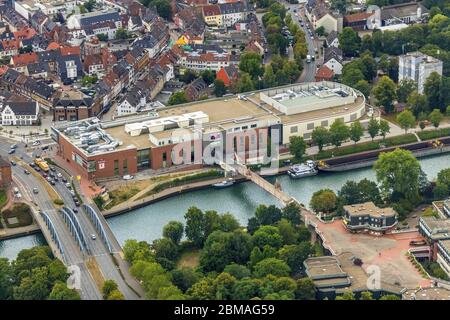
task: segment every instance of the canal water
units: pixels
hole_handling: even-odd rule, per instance
[[[262,203],[268,205],[272,204],[279,205],[278,201],[269,194],[251,182],[245,182],[229,188],[221,189],[208,189],[191,192],[161,201],[119,216],[109,218],[108,221],[112,230],[117,238],[122,245],[127,239],[151,241],[162,236],[162,227],[168,222],[172,220],[184,221],[184,215],[189,207],[196,206],[203,210],[215,210],[220,213],[231,212],[244,226],[248,219],[252,217],[257,206]],[[336,173],[322,173],[316,176],[294,180],[285,175],[277,177],[283,190],[307,206],[312,195],[316,191],[323,188],[329,188],[336,191],[348,180],[358,181],[364,178],[375,180],[375,172],[370,168],[364,168],[353,171]],[[43,242],[42,236],[34,235],[16,239],[0,242],[0,255],[13,259],[21,249],[31,247]],[[420,163],[429,180],[435,179],[439,171],[450,166],[450,154],[437,156],[420,159]],[[272,183],[276,178],[270,178]]]

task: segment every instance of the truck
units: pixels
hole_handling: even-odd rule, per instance
[[[35,158],[34,163],[41,169],[45,172],[47,172],[49,171],[49,167],[46,161],[40,158]]]

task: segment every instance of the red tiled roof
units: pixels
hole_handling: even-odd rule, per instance
[[[55,50],[59,48],[61,46],[56,42],[52,42],[48,45],[47,50]]]
[[[315,77],[321,79],[332,79],[334,75],[334,72],[329,68],[325,65],[323,65],[323,66],[319,68],[317,72]]]
[[[20,41],[18,40],[3,40],[2,43],[3,48],[5,51],[12,50],[18,50],[20,46]]]
[[[34,30],[34,29],[27,26],[20,30],[13,33],[15,38],[19,40],[24,39],[29,39],[38,33]]]
[[[17,55],[13,57],[12,58],[12,63],[14,67],[25,66],[29,64],[38,62],[39,59],[37,54],[34,52],[28,52],[30,53],[25,53]]]
[[[80,48],[79,46],[76,46],[72,47],[61,47],[60,50],[62,56],[73,55],[80,55]]]
[[[208,5],[203,7],[203,12],[204,16],[212,16],[221,15],[221,11],[219,6],[217,5]]]
[[[353,22],[366,20],[368,18],[373,15],[373,13],[361,12],[362,13],[358,13],[344,16],[344,21],[349,23]]]

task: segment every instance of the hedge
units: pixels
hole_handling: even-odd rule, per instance
[[[447,136],[450,136],[450,128],[444,128],[440,129],[434,130],[429,130],[418,132],[417,133],[421,140],[429,140]]]

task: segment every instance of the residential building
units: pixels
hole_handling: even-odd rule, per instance
[[[223,81],[226,87],[230,87],[231,86],[238,81],[239,69],[234,65],[229,65],[231,66],[224,67],[219,70],[216,74],[216,79],[219,80]]]
[[[333,30],[333,31],[329,33],[326,39],[327,48],[328,47],[334,47],[339,48],[339,43],[338,34],[337,32]]]
[[[53,121],[76,121],[88,118],[92,116],[91,111],[92,99],[84,94],[80,91],[74,90],[66,90],[61,93],[54,101],[53,109]]]
[[[327,65],[322,65],[317,71],[315,76],[315,80],[318,82],[321,81],[332,81],[334,77],[334,71],[327,67]]]
[[[81,29],[85,27],[89,27],[89,26],[102,23],[113,22],[117,28],[121,28],[122,24],[120,16],[118,10],[108,10],[106,11],[96,11],[82,14],[78,14],[72,15],[67,19],[67,27],[70,29]]]
[[[401,23],[409,24],[412,23],[416,23],[424,21],[429,17],[429,10],[419,2],[412,1],[412,2],[396,4],[392,5],[386,6],[381,7],[381,13],[380,18],[383,26],[393,25]]]
[[[394,209],[390,208],[391,207],[381,208],[377,207],[372,201],[363,203],[343,206],[344,212],[344,217],[343,222],[347,229],[352,231],[361,230],[380,232],[385,232],[385,231],[393,228],[397,223],[397,214]]]
[[[76,55],[68,55],[64,56],[61,56],[57,59],[56,70],[60,79],[65,84],[69,84],[75,80],[81,78],[83,73],[83,68],[81,62],[80,57]]]
[[[231,53],[215,45],[195,45],[179,46],[172,47],[173,52],[178,56],[178,63],[180,67],[197,71],[210,70],[219,71],[223,67],[228,66],[233,63]]]
[[[450,276],[450,240],[442,240],[438,242],[437,249],[438,249],[437,254],[436,262],[440,265],[443,270],[447,275],[448,276]]]
[[[343,18],[339,15],[332,12],[326,2],[322,0],[309,0],[305,6],[305,14],[315,30],[321,27],[323,27],[326,33],[331,33],[333,30],[339,33],[342,32],[343,24]]]
[[[29,126],[38,124],[39,107],[36,101],[5,101],[1,106],[1,122],[2,126]]]
[[[436,72],[440,75],[442,75],[443,69],[443,62],[438,59],[424,54],[420,52],[411,52],[406,54],[399,57],[399,81],[406,79],[414,80],[417,84],[418,91],[421,95],[424,91],[424,86],[427,79],[432,72]]]
[[[334,74],[339,75],[343,74],[342,73],[343,66],[342,51],[341,49],[333,46],[325,48],[324,49],[324,56],[323,54],[324,61],[323,65],[327,66],[330,70],[332,70]]]
[[[189,100],[190,101],[195,101],[199,99],[201,97],[206,94],[207,96],[207,92],[208,86],[201,76],[193,81],[187,86],[185,90],[186,96]]]

